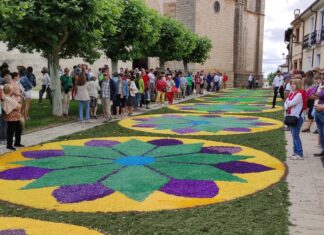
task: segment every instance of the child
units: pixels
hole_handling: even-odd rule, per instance
[[[13,147],[13,137],[15,134],[15,142],[14,146],[17,147],[23,147],[25,146],[21,144],[21,139],[22,129],[20,121],[21,113],[21,104],[19,104],[16,100],[11,97],[13,94],[13,87],[7,84],[6,84],[3,89],[4,94],[3,109],[5,113],[4,117],[6,121],[8,126],[7,129],[7,149],[13,150],[14,151],[17,149]]]
[[[96,77],[92,77],[91,79],[92,80],[88,82],[88,90],[90,98],[90,109],[91,107],[90,113],[90,117],[93,118],[97,119],[97,101],[100,89],[99,83],[96,81],[97,79]]]

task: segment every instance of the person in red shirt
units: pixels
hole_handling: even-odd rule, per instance
[[[226,84],[228,80],[229,79],[227,74],[225,73],[224,72],[223,79],[223,89],[226,89]]]
[[[165,77],[164,75],[160,75],[158,78],[158,80],[156,82],[156,89],[157,93],[156,98],[156,104],[157,106],[160,102],[161,103],[163,107],[164,105],[166,89],[167,86],[165,81]]]

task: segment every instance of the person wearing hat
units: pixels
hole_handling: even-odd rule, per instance
[[[41,73],[43,74],[42,81],[42,87],[40,91],[39,92],[39,103],[43,102],[42,101],[43,96],[45,92],[45,90],[50,100],[50,103],[52,103],[50,87],[51,79],[48,73],[48,69],[45,67],[43,67]]]

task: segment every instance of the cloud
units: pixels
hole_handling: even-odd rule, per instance
[[[287,48],[287,44],[284,43],[284,34],[285,30],[291,26],[290,24],[294,19],[294,9],[300,9],[302,13],[305,10],[315,1],[313,0],[272,0],[270,1],[266,1],[266,10],[264,40],[264,51],[263,70],[266,75],[272,72],[277,70],[278,66],[286,62],[285,61],[283,53],[286,55],[288,53]]]

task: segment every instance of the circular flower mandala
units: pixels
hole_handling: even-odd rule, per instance
[[[259,104],[240,104],[218,103],[220,104],[212,103],[188,103],[184,104],[180,104],[169,106],[168,108],[179,111],[188,112],[198,113],[225,114],[251,113],[274,112],[284,109],[278,105],[275,109],[274,107],[273,109],[271,105]]]
[[[138,116],[122,120],[118,123],[123,127],[140,131],[164,134],[191,135],[226,135],[239,134],[254,133],[272,130],[282,127],[282,122],[276,120],[258,117],[248,116],[238,116],[202,114],[159,114],[155,115],[148,115]]]
[[[13,217],[0,217],[0,235],[45,235],[43,234],[50,235],[77,234],[78,235],[98,235],[103,234],[96,231],[88,229],[87,228],[68,224],[50,222],[32,219]]]
[[[164,139],[153,137],[122,137],[116,138],[77,140],[47,144],[4,155],[1,159],[0,184],[0,199],[16,203],[44,209],[55,209],[65,211],[82,211],[87,212],[106,211],[147,211],[182,208],[221,202],[253,193],[279,181],[284,174],[285,168],[281,162],[263,152],[240,146],[209,141],[188,139]]]

